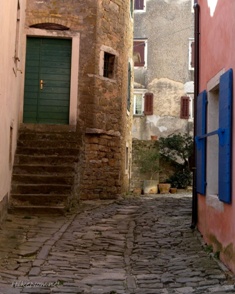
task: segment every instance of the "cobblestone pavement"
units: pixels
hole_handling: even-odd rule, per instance
[[[0,293],[56,293],[127,294],[164,294],[177,293],[181,294],[228,293],[235,293],[234,282],[234,276],[210,255],[200,241],[199,232],[190,230],[191,214],[191,196],[184,194],[158,195],[138,197],[130,197],[113,201],[85,202],[77,213],[64,216],[49,216],[32,217],[25,215],[10,215],[0,229]]]

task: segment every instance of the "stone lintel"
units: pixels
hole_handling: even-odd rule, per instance
[[[91,135],[105,135],[117,137],[120,137],[121,135],[119,131],[110,130],[108,131],[102,129],[90,128],[86,128],[86,132],[84,133]]]

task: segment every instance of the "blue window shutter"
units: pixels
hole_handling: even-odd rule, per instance
[[[196,120],[197,118],[196,127],[196,139],[195,137],[196,143],[196,187],[197,193],[199,193],[203,195],[205,195],[206,191],[206,139],[204,138],[200,138],[202,139],[198,138],[206,133],[206,122],[207,100],[207,95],[206,91],[202,91],[197,98],[197,115]]]
[[[220,77],[219,97],[219,199],[226,203],[231,203],[231,157],[232,147],[231,149],[232,143],[232,111],[233,89],[233,73],[232,68],[226,72]]]

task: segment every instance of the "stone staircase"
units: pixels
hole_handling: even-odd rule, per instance
[[[9,212],[20,212],[22,211],[32,213],[63,213],[68,209],[72,194],[78,162],[79,152],[77,136],[75,132],[50,132],[50,127],[48,132],[36,131],[35,130],[23,129],[19,131],[19,136],[15,158],[12,179],[12,184],[10,201]]]

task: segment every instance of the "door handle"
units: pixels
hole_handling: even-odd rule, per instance
[[[43,90],[44,84],[44,82],[41,78],[40,83],[40,90]]]

